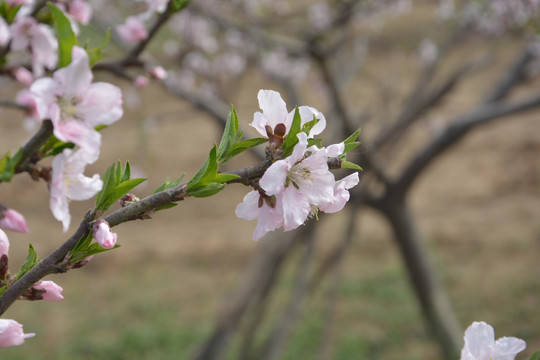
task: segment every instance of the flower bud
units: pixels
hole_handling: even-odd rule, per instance
[[[157,66],[148,72],[154,78],[158,80],[162,80],[166,78],[167,76],[167,72],[164,68],[160,66]]]
[[[35,336],[35,333],[24,334],[21,324],[14,320],[8,319],[0,319],[0,348],[6,348],[12,346],[16,346],[20,345],[24,343],[24,339]]]
[[[146,76],[140,75],[141,76],[137,76],[134,81],[134,84],[136,88],[141,89],[147,86],[149,82],[149,80]]]
[[[121,206],[121,207],[125,207],[139,201],[139,198],[136,196],[130,193],[128,193],[120,199],[118,201]]]
[[[52,302],[56,302],[64,299],[61,293],[64,289],[52,281],[38,281],[34,286],[35,289],[45,291],[41,295],[43,300]]]
[[[29,232],[24,216],[18,212],[12,209],[6,207],[0,204],[0,227],[10,230],[22,233],[26,233]]]
[[[94,237],[97,243],[102,247],[106,249],[112,249],[117,241],[117,234],[112,232],[109,226],[108,222],[102,219],[98,219],[94,224],[92,229]]]

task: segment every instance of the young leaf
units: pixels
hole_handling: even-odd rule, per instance
[[[227,174],[219,173],[214,177],[213,181],[219,183],[226,183],[226,182],[240,178],[240,176],[233,174]]]
[[[351,142],[349,143],[345,143],[344,150],[343,154],[347,154],[350,150],[352,150],[361,144],[360,142]]]
[[[223,134],[218,148],[217,153],[218,162],[221,163],[221,160],[223,157],[229,150],[232,145],[235,141],[235,138],[238,131],[238,119],[235,108],[231,104],[231,111],[229,114]]]
[[[232,158],[237,155],[247,150],[264,143],[268,141],[268,138],[251,138],[253,139],[248,139],[234,144],[230,149],[227,154],[222,157],[220,163],[224,163]]]
[[[292,153],[294,147],[298,142],[297,134],[301,131],[301,119],[298,107],[295,110],[295,112],[289,133],[287,135],[282,146],[283,153],[283,157],[286,157]]]
[[[83,260],[88,257],[96,254],[115,249],[121,246],[117,244],[111,249],[106,249],[100,246],[100,245],[96,243],[92,243],[90,244],[84,248],[80,248],[77,252],[73,252],[71,256],[70,255],[69,263],[76,263]]]
[[[194,188],[198,186],[203,184],[208,183],[212,180],[217,173],[218,168],[217,157],[217,151],[215,143],[209,154],[209,156],[201,168],[191,180],[187,184],[188,188]]]
[[[180,11],[184,9],[190,2],[190,0],[172,0],[171,5],[171,9],[173,13],[179,12]]]
[[[313,119],[314,120],[312,120],[308,122],[303,125],[301,131],[309,135],[309,133],[314,126],[318,123],[320,119],[317,119],[314,114]]]
[[[116,164],[112,164],[106,171],[102,178],[103,184],[102,190],[97,194],[96,201],[96,210],[108,210],[103,206],[107,197],[106,196],[111,190],[115,186],[114,179],[115,170]]]
[[[344,160],[343,159],[341,166],[342,168],[355,169],[353,170],[363,171],[363,169],[359,166],[358,165],[348,161]]]
[[[16,275],[16,279],[20,279],[23,276],[29,271],[36,265],[39,263],[39,260],[36,252],[31,243],[29,246],[28,253],[27,257],[24,263],[18,271]]]
[[[181,175],[181,176],[171,183],[169,178],[167,177],[164,183],[154,191],[154,194],[173,187],[177,186],[185,175],[185,173]]]
[[[10,152],[9,152],[1,159],[0,160],[0,182],[2,181],[9,182],[14,175],[14,168],[13,163],[10,156]]]
[[[77,45],[77,39],[75,34],[72,29],[71,24],[69,20],[66,16],[63,11],[50,2],[47,4],[50,9],[54,19],[55,23],[56,30],[58,35],[59,54],[58,59],[58,68],[62,68],[70,64],[72,59],[71,58],[73,45]]]
[[[105,39],[103,41],[99,46],[92,48],[88,48],[87,44],[85,47],[84,47],[88,54],[90,67],[93,67],[93,65],[102,59],[105,55],[103,48],[109,43],[110,39],[110,31],[109,27],[106,31]]]
[[[121,180],[123,182],[129,180],[131,174],[129,161],[127,161],[125,167],[124,171],[122,175]]]
[[[217,193],[222,190],[225,186],[224,184],[216,183],[209,183],[209,184],[196,187],[192,189],[188,189],[187,193],[195,197],[206,197],[211,196]]]
[[[355,141],[358,137],[361,131],[360,127],[358,130],[357,130],[351,135],[346,139],[344,141],[345,144],[351,143],[355,142]]]
[[[107,201],[104,201],[103,206],[106,210],[107,209],[129,192],[129,191],[143,182],[146,181],[146,178],[138,178],[134,179],[131,179],[120,183],[115,186],[109,193],[107,197]]]
[[[313,138],[311,139],[307,139],[308,145],[306,146],[310,147],[313,146],[317,146],[319,148],[323,147],[322,146],[322,139],[318,138],[317,139]]]
[[[537,351],[531,356],[529,360],[540,360],[540,350],[538,351]]]

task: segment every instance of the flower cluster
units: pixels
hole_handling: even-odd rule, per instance
[[[251,192],[246,195],[235,211],[237,216],[248,220],[259,219],[253,235],[254,240],[259,239],[268,232],[281,228],[285,231],[293,230],[303,224],[310,216],[316,216],[319,210],[329,213],[340,211],[349,199],[349,189],[357,185],[359,181],[358,173],[356,172],[340,180],[336,181],[328,166],[329,159],[343,154],[345,147],[344,143],[336,144],[326,147],[308,146],[308,139],[321,133],[326,125],[326,119],[317,109],[306,106],[298,107],[302,126],[315,119],[319,121],[306,133],[301,131],[297,135],[298,141],[293,150],[291,155],[276,161],[269,167]],[[287,112],[286,105],[279,93],[269,90],[261,90],[258,95],[259,105],[263,112],[256,112],[251,125],[262,135],[271,137],[277,134],[284,136],[289,134],[295,111]]]

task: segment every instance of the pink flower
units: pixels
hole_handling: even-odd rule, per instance
[[[92,83],[93,74],[90,69],[87,54],[81,47],[73,47],[71,64],[55,72],[53,78],[42,78],[35,81],[30,88],[37,105],[37,110],[41,119],[51,119],[54,126],[54,135],[60,140],[73,143],[79,146],[88,153],[98,153],[101,143],[101,135],[93,128],[98,125],[109,125],[121,118],[123,114],[122,103],[122,95],[119,88],[111,84],[103,82]]]
[[[260,190],[249,193],[245,196],[243,202],[236,207],[236,216],[249,220],[258,219],[258,223],[253,236],[254,241],[258,239],[268,232],[283,227],[284,231],[290,231],[301,225],[311,216],[316,216],[318,209],[329,213],[341,210],[350,197],[348,190],[358,183],[358,174],[352,174],[341,180],[336,182],[333,174],[328,170],[328,158],[337,156],[343,153],[344,149],[343,143],[319,149],[315,147],[307,148],[307,135],[302,132],[297,135],[299,140],[293,151],[292,155],[287,158],[277,161],[269,167],[259,181]]]
[[[29,5],[33,4],[34,0],[6,0],[6,3],[11,6],[24,5],[24,4]]]
[[[0,17],[0,47],[4,47],[9,41],[11,37],[8,24],[7,23],[3,17]]]
[[[101,190],[103,183],[98,174],[96,174],[91,178],[84,176],[83,172],[87,164],[93,163],[97,158],[97,154],[90,154],[81,150],[75,151],[66,148],[62,153],[58,154],[54,159],[52,163],[52,168],[50,188],[50,208],[55,218],[63,223],[63,231],[66,232],[70,223],[69,200],[86,200],[92,198],[97,192]]]
[[[88,24],[92,16],[92,8],[86,1],[82,0],[73,0],[69,3],[68,10],[68,14],[76,20],[85,25]]]
[[[286,128],[286,134],[289,132],[294,116],[295,111],[287,112],[286,104],[283,100],[278,92],[271,90],[260,90],[258,94],[259,107],[264,112],[255,112],[253,122],[249,125],[253,127],[262,135],[267,136],[266,128],[267,124],[273,131],[278,124],[284,124]],[[316,109],[308,106],[301,106],[299,109],[301,120],[301,125],[313,120],[315,116],[319,121],[311,130],[308,136],[310,138],[321,133],[326,128],[326,120],[323,114]]]
[[[11,71],[16,80],[21,84],[28,87],[33,83],[34,79],[34,77],[32,73],[25,68],[23,67],[17,67]]]
[[[473,322],[467,329],[464,336],[465,344],[461,354],[461,360],[489,360],[493,359],[502,360],[513,360],[517,354],[526,348],[526,344],[523,340],[513,337],[503,337],[495,341],[494,336],[494,329],[488,324],[484,322]]]
[[[29,232],[24,216],[18,212],[12,209],[4,207],[1,203],[0,206],[0,227],[10,230],[22,233],[26,233]]]
[[[37,126],[41,123],[41,119],[37,111],[37,105],[35,99],[28,89],[23,89],[17,93],[16,102],[20,104],[28,107],[25,111],[25,116],[23,125],[27,131],[32,132],[36,130]]]
[[[136,43],[142,41],[148,37],[148,33],[145,27],[143,21],[139,17],[133,16],[129,16],[126,20],[125,24],[120,25],[116,27],[117,32],[120,37],[124,41],[128,43]]]
[[[359,183],[359,177],[357,171],[340,180],[336,181],[334,188],[334,197],[332,201],[325,204],[320,205],[318,208],[326,213],[333,213],[341,211],[350,198],[349,189],[355,186]]]
[[[282,200],[276,198],[276,202],[273,207],[269,205],[263,196],[259,192],[254,190],[248,193],[244,198],[242,203],[238,204],[235,210],[236,216],[247,220],[259,219],[257,225],[252,237],[254,241],[257,240],[264,236],[268,232],[273,231],[284,226],[284,221],[282,211],[282,207],[278,205],[278,201]]]
[[[146,76],[140,75],[135,78],[134,83],[135,87],[140,89],[145,87],[149,84],[149,80]]]
[[[24,334],[23,329],[21,324],[14,320],[8,319],[0,319],[0,348],[6,348],[12,346],[16,346],[20,345],[24,343],[24,339],[35,336],[35,333]]]
[[[94,224],[92,228],[93,234],[96,241],[100,246],[106,249],[112,249],[116,243],[117,239],[117,234],[112,232],[109,226],[108,222],[102,219],[98,219]]]
[[[161,80],[165,79],[167,75],[167,71],[161,66],[156,66],[149,72],[151,76],[152,76],[156,79]]]
[[[12,39],[11,46],[12,50],[20,50],[29,49],[32,56],[32,66],[34,75],[38,77],[43,75],[44,68],[55,69],[57,62],[57,55],[58,43],[52,31],[47,25],[38,23],[33,17],[25,16],[18,16],[10,27]]]
[[[40,281],[34,285],[34,288],[38,290],[44,290],[46,291],[42,294],[43,300],[52,302],[56,302],[65,299],[61,294],[64,289],[52,281]]]
[[[6,255],[7,257],[9,250],[9,241],[7,236],[4,231],[0,229],[0,258],[4,255]]]

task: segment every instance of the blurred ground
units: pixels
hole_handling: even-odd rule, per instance
[[[36,332],[37,336],[20,347],[2,350],[2,359],[187,359],[212,328],[214,317],[224,296],[234,289],[257,246],[250,238],[255,224],[236,218],[232,210],[248,190],[238,184],[211,198],[186,200],[173,209],[156,214],[151,221],[127,223],[116,228],[122,248],[97,257],[83,269],[49,278],[64,287],[65,300],[58,304],[17,302],[5,315],[24,324],[25,332]],[[463,327],[476,319],[493,324],[497,336],[518,336],[528,341],[528,355],[540,347],[540,271],[538,267],[540,252],[540,143],[538,114],[531,114],[505,119],[474,132],[423,175],[412,192],[414,209]],[[437,359],[437,347],[430,341],[386,225],[378,215],[365,211],[358,219],[358,238],[347,254],[334,331],[334,359]],[[86,174],[101,173],[115,160],[128,160],[150,178],[146,186],[135,191],[140,197],[151,193],[167,176],[174,178],[185,172],[192,176],[220,134],[210,119],[155,86],[142,90],[136,106],[118,123],[103,131],[104,144],[99,162],[88,168]],[[48,210],[48,193],[43,183],[34,183],[21,174],[13,183],[0,185],[0,201],[23,212],[32,232],[28,235],[7,234],[11,239],[10,262],[13,272],[24,259],[29,241],[43,257],[67,238]],[[311,359],[319,342],[325,305],[325,292],[322,288],[306,305],[300,326],[284,359]],[[445,105],[446,115],[458,114],[474,104],[500,68],[501,63],[478,74]],[[254,74],[243,83],[234,103],[239,113],[241,125],[246,130],[257,107],[256,92],[268,84]],[[13,150],[27,138],[16,112],[2,111],[0,126],[2,151]],[[323,230],[317,240],[317,256],[321,256],[339,240],[345,214],[335,214],[321,219]],[[293,283],[291,272],[287,272],[279,285],[278,303],[286,300]],[[407,140],[411,148],[430,134],[429,126],[422,124]],[[381,51],[372,61],[393,70],[392,62],[402,62],[408,59],[392,57]],[[91,202],[71,204],[73,230]],[[251,163],[248,155],[230,165],[239,167]],[[518,48],[509,43],[506,64]],[[355,83],[357,94],[369,93],[369,89]]]

